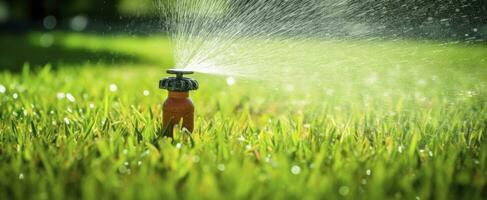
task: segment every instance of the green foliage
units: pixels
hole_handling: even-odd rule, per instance
[[[349,50],[348,58],[382,59],[384,63],[337,74],[322,86],[299,89],[284,84],[284,89],[275,90],[269,83],[237,79],[234,85],[227,85],[224,77],[194,75],[200,81],[201,89],[191,94],[197,110],[196,127],[193,134],[176,133],[174,140],[160,137],[161,105],[166,93],[157,88],[158,79],[164,76],[163,69],[172,65],[169,40],[160,36],[138,38],[119,36],[102,36],[56,33],[56,45],[61,48],[55,51],[46,50],[49,64],[38,66],[47,60],[38,59],[35,65],[25,64],[21,70],[0,72],[0,84],[6,88],[0,97],[0,199],[69,199],[73,198],[96,199],[173,199],[177,198],[194,199],[394,199],[481,199],[486,197],[487,171],[487,146],[484,138],[487,132],[486,47],[408,41],[372,42],[348,41],[357,45]],[[126,62],[102,62],[78,60],[63,61],[63,52],[82,50],[86,54],[109,51],[119,55],[132,55],[139,59]],[[27,35],[32,44],[14,52],[2,48],[1,55],[27,54],[35,58],[40,51],[31,51],[42,34]],[[345,57],[340,43],[328,42],[326,48],[329,53]],[[388,67],[399,59],[408,62]],[[17,56],[18,60],[29,61],[29,57]],[[2,41],[17,38],[1,36]]]

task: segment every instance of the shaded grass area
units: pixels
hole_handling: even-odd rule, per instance
[[[268,198],[285,199],[484,199],[487,195],[487,148],[485,138],[487,131],[487,108],[485,47],[405,41],[357,44],[343,53],[342,44],[322,43],[331,59],[334,54],[350,64],[361,65],[344,71],[336,69],[321,85],[298,87],[288,83],[277,89],[268,82],[237,79],[234,85],[227,84],[225,78],[196,74],[202,88],[192,94],[197,111],[195,132],[191,135],[176,133],[174,140],[162,138],[158,131],[161,123],[161,105],[166,93],[156,88],[164,67],[171,66],[170,45],[164,37],[133,38],[126,36],[103,36],[63,33],[54,33],[58,47],[44,52],[34,45],[41,34],[0,37],[2,41],[18,41],[20,53],[2,49],[2,65],[7,66],[0,75],[0,83],[7,90],[0,94],[0,199],[128,198],[133,199],[185,198],[226,199]],[[68,56],[77,50],[84,59],[62,61],[65,49]],[[128,60],[112,62],[111,54],[128,56]],[[96,58],[98,52],[107,52],[107,58]],[[20,69],[25,61],[33,63]],[[43,65],[46,60],[52,65]]]

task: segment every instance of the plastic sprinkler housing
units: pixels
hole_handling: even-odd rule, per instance
[[[184,128],[191,132],[193,131],[194,127],[194,106],[189,96],[189,91],[198,89],[199,85],[197,81],[191,78],[183,77],[183,75],[191,74],[195,73],[192,71],[177,69],[170,69],[166,71],[169,74],[175,74],[177,77],[171,77],[165,78],[160,80],[159,84],[159,88],[168,90],[168,97],[165,101],[163,105],[163,126],[165,131],[165,135],[172,138],[173,134],[174,126],[175,126],[181,123],[182,127],[180,128]]]

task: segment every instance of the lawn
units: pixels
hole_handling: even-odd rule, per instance
[[[470,44],[423,41],[377,41],[319,42],[310,44],[310,58],[337,60],[349,67],[338,68],[328,64],[322,77],[314,77],[309,84],[302,80],[293,82],[283,77],[278,88],[268,81],[237,78],[234,84],[225,77],[200,74],[193,75],[200,83],[200,89],[191,94],[196,107],[195,132],[191,135],[178,132],[173,140],[160,135],[162,119],[160,110],[167,91],[158,90],[158,80],[166,76],[163,70],[173,66],[171,42],[164,36],[101,35],[57,32],[48,34],[37,33],[0,36],[0,199],[112,199],[173,199],[177,198],[196,199],[486,199],[487,192],[487,46]],[[326,49],[327,54],[320,57],[319,49]]]

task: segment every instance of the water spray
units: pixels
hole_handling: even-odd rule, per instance
[[[177,77],[170,77],[160,80],[159,84],[159,88],[168,90],[168,97],[163,105],[163,126],[165,133],[165,135],[172,138],[174,126],[181,124],[181,128],[192,132],[194,127],[194,106],[189,96],[189,91],[193,90],[197,90],[199,85],[197,81],[191,78],[183,77],[183,75],[193,74],[193,71],[177,69],[170,69],[166,71],[169,74],[175,74]]]

